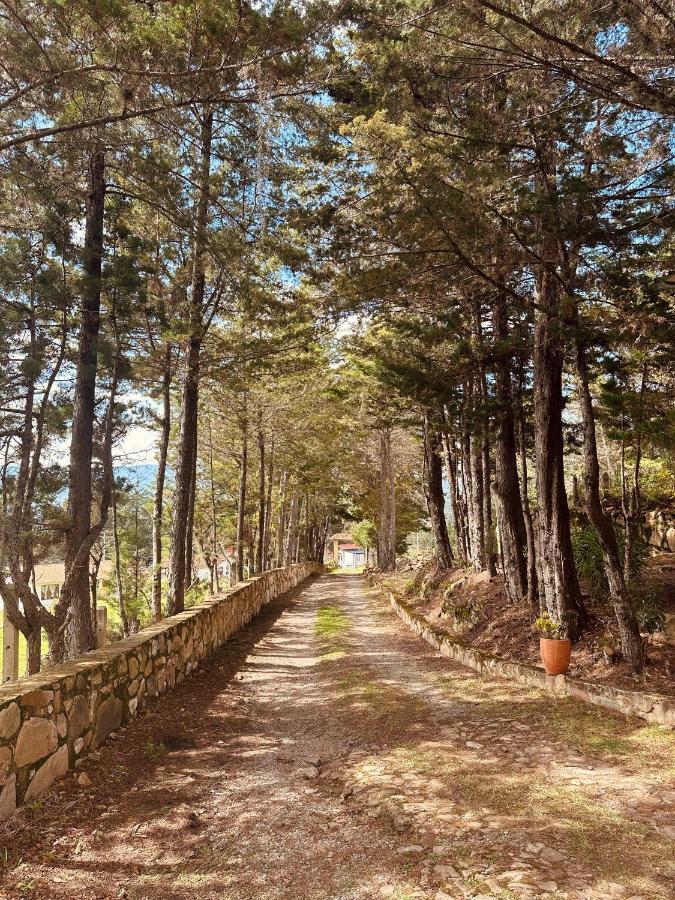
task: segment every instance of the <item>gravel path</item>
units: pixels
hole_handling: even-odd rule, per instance
[[[0,897],[52,898],[294,898],[379,898],[543,897],[556,898],[674,898],[675,799],[673,734],[500,681],[485,680],[444,660],[403,626],[382,600],[356,576],[325,576],[310,582],[270,604],[255,622],[232,638],[201,675],[188,680],[88,761],[84,778],[69,780],[0,829],[5,864]]]

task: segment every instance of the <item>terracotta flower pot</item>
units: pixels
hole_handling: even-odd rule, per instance
[[[553,639],[540,637],[540,654],[546,673],[550,675],[566,674],[569,668],[571,653],[571,641],[567,639]]]

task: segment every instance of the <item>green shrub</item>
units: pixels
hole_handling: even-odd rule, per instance
[[[148,739],[144,744],[143,751],[147,758],[154,759],[161,758],[167,754],[167,749],[165,744],[160,741],[155,743],[152,739]]]
[[[640,630],[647,633],[652,634],[658,631],[662,631],[665,625],[666,617],[662,601],[654,590],[645,590],[633,596],[633,603]]]
[[[649,546],[641,534],[635,534],[633,540],[631,549],[630,570],[630,574],[631,580],[639,578],[642,574],[645,568],[649,555]],[[625,534],[623,529],[619,529],[617,536],[618,546],[622,561],[624,556],[625,540]]]
[[[553,639],[561,638],[563,629],[561,625],[553,621],[547,613],[544,613],[535,620],[534,626],[536,631],[543,637]]]
[[[675,475],[665,458],[643,458],[641,464],[640,479],[642,496],[646,500],[657,502],[671,501],[675,496]]]
[[[605,576],[602,552],[596,531],[589,523],[583,523],[572,529],[572,545],[576,568],[579,578],[587,582],[593,594],[606,596],[608,592],[608,584]],[[643,573],[648,557],[649,547],[641,536],[636,535],[632,545],[631,560],[631,578],[636,579]],[[623,528],[615,527],[615,531],[620,559],[623,565],[625,538]]]
[[[587,582],[593,594],[606,594],[608,588],[604,570],[602,552],[595,529],[588,524],[582,524],[572,529],[572,545],[575,563],[579,578]]]

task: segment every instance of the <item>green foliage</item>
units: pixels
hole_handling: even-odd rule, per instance
[[[536,619],[534,625],[535,629],[541,636],[552,639],[558,639],[563,636],[564,630],[562,625],[553,621],[548,613],[544,613]]]
[[[150,759],[158,759],[164,757],[167,753],[166,745],[160,741],[156,742],[149,738],[145,743],[143,749],[145,756]]]
[[[580,524],[572,530],[572,544],[575,563],[579,577],[588,584],[592,594],[605,594],[607,590],[607,582],[604,570],[602,552],[595,529],[590,524]]]
[[[452,620],[454,628],[460,631],[464,631],[471,627],[478,619],[478,608],[472,600],[460,597],[455,597],[451,593],[445,597],[442,606],[442,612],[449,616]]]
[[[641,463],[640,476],[640,483],[642,495],[646,501],[657,502],[668,502],[675,499],[675,472],[672,461],[662,458],[644,458]]]
[[[640,630],[650,634],[663,630],[666,622],[666,615],[663,601],[657,592],[653,590],[638,590],[633,592],[633,603]]]
[[[636,582],[643,574],[649,557],[649,546],[640,532],[634,534],[631,544],[631,556],[629,565],[630,571],[630,582]],[[621,528],[617,527],[617,542],[621,558],[623,559],[625,550],[625,531]]]
[[[350,526],[350,532],[355,543],[364,548],[371,548],[375,547],[377,539],[377,533],[374,524],[365,518],[364,520]]]
[[[141,627],[150,623],[152,617],[151,602],[152,516],[150,499],[144,491],[123,485],[118,487],[117,508],[117,536],[119,545],[121,591],[129,622],[136,620]],[[115,621],[119,621],[118,585],[114,567],[101,584],[100,600],[116,611]],[[112,546],[114,562],[114,546],[113,523],[110,522],[106,538]]]
[[[190,589],[186,592],[185,601],[186,608],[190,608],[198,605],[208,598],[210,591],[210,585],[202,581],[198,580],[191,585]]]
[[[402,591],[405,596],[412,596],[416,593],[417,581],[415,577],[405,579],[402,583]]]
[[[596,531],[590,524],[584,523],[573,528],[572,535],[572,544],[576,567],[579,577],[587,582],[592,592],[598,596],[605,596],[609,590],[605,574],[602,551]],[[648,558],[649,548],[640,535],[635,535],[631,547],[631,555],[630,566],[632,580],[639,578],[643,571]],[[615,525],[616,536],[619,555],[623,559],[625,540],[624,530]]]

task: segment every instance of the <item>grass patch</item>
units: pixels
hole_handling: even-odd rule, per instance
[[[662,778],[672,777],[675,773],[675,733],[665,726],[643,724],[635,720],[614,717],[599,709],[580,704],[570,699],[564,699],[544,709],[541,721],[551,735],[583,752],[588,752],[609,761],[614,761],[631,770],[650,771]]]
[[[349,619],[338,606],[329,605],[318,608],[314,627],[315,633],[320,643],[319,657],[321,662],[331,662],[345,657],[348,653],[348,647],[342,637],[350,625]]]
[[[343,633],[349,626],[349,619],[339,607],[331,605],[329,606],[323,606],[318,609],[315,624],[315,634],[320,638],[333,638]]]
[[[155,742],[150,739],[148,739],[144,745],[143,751],[146,756],[151,759],[161,758],[167,754],[167,749],[165,744],[161,741]]]
[[[353,710],[367,711],[372,718],[372,728],[378,728],[383,719],[393,726],[402,718],[406,721],[418,713],[417,701],[395,687],[373,677],[368,668],[354,667],[346,670],[342,669],[335,679],[335,684],[343,701]]]
[[[344,658],[347,654],[347,647],[341,644],[333,647],[324,647],[320,652],[320,658],[322,662],[329,662]]]
[[[488,721],[492,715],[501,716],[512,714],[514,721],[521,721],[539,729],[536,739],[544,738],[608,762],[612,762],[632,771],[649,772],[662,782],[675,776],[675,732],[666,726],[652,725],[610,713],[600,708],[582,703],[572,698],[560,698],[547,695],[536,689],[505,680],[491,679],[470,674],[466,675],[451,672],[435,676],[435,683],[442,687],[445,696],[456,700],[464,705],[463,715],[472,719]]]

